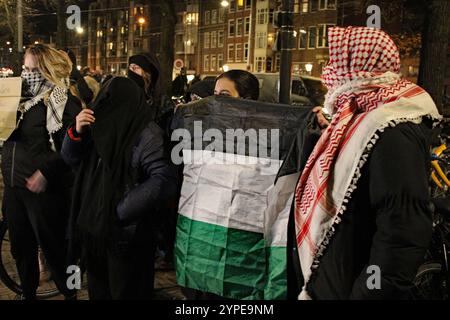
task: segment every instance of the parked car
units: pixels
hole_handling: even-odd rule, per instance
[[[321,79],[309,76],[302,76],[292,75],[291,96],[291,104],[296,105],[315,105],[313,106],[323,105],[326,89],[322,84]],[[279,90],[280,88],[279,73],[255,73],[254,75],[257,77],[260,83],[260,101],[278,103],[279,101]]]

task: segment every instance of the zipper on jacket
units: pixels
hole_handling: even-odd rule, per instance
[[[16,142],[14,142],[12,157],[11,175],[11,187],[14,187],[14,178],[15,156],[16,146]]]

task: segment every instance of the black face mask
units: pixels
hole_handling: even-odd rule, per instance
[[[145,83],[143,77],[130,70],[128,70],[128,78],[132,80],[140,87],[145,91]]]

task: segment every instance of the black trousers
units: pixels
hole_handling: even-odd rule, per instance
[[[35,299],[37,289],[39,285],[39,275],[38,246],[42,249],[52,276],[52,278],[60,292],[66,296],[74,295],[75,291],[67,289],[66,239],[65,239],[67,223],[69,200],[65,192],[55,192],[49,191],[39,194],[33,193],[26,189],[5,186],[3,200],[3,209],[8,225],[11,248],[11,252],[15,260],[25,299]]]
[[[93,250],[84,248],[84,260],[86,264],[89,296],[90,300],[149,300],[153,298],[154,278],[155,273],[154,268],[155,242],[150,229],[141,228],[135,238],[124,252],[117,252],[113,245],[109,245],[105,248]]]

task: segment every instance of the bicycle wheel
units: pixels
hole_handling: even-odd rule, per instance
[[[0,246],[1,250],[0,259],[0,279],[6,286],[8,288],[17,294],[21,294],[22,290],[20,286],[20,280],[14,259],[11,253],[11,250],[7,226],[5,222],[0,222]],[[53,282],[49,278],[49,272],[45,270],[42,270],[40,276],[40,281],[39,286],[36,292],[37,299],[43,299],[53,297],[59,294],[59,292]]]
[[[415,286],[413,290],[413,298],[420,300],[448,300],[449,298],[447,290],[447,285],[444,272],[443,274],[441,263],[429,262],[431,263],[426,263],[421,266],[418,271],[414,282]]]

